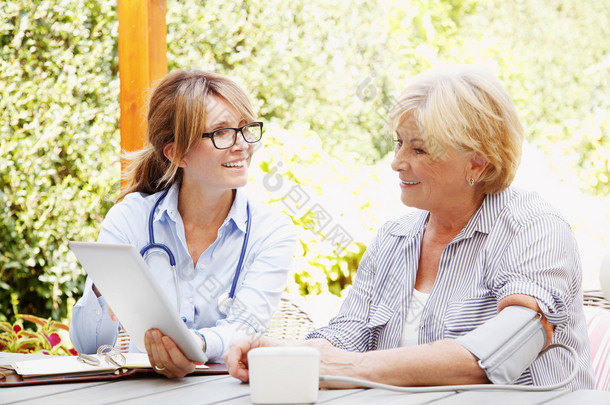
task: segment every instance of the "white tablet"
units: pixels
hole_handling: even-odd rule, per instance
[[[191,333],[151,272],[148,266],[134,246],[130,245],[70,241],[69,245],[79,261],[119,320],[139,350],[145,352],[144,335],[147,330],[155,328],[171,338],[188,358],[195,361],[207,361],[207,357],[201,349]]]

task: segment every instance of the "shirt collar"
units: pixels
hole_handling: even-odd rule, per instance
[[[234,200],[230,210],[224,222],[232,221],[241,231],[245,233],[248,219],[247,209],[248,203],[247,197],[245,191],[241,188],[237,188],[236,191]]]
[[[463,230],[458,235],[455,239],[464,238],[469,238],[473,236],[474,232],[479,232],[489,234],[497,217],[507,204],[510,199],[513,191],[510,187],[500,192],[486,195],[482,204],[477,210]]]
[[[473,235],[475,231],[488,234],[491,230],[498,215],[507,204],[514,190],[510,187],[500,192],[486,195],[482,204],[471,218],[465,228],[456,236],[455,240],[469,238]],[[429,214],[429,211],[419,210],[414,213],[410,214],[398,220],[394,221],[389,231],[392,235],[410,237],[422,233],[425,228]]]
[[[390,225],[389,233],[395,236],[402,236],[411,237],[420,233],[425,229],[425,227],[429,213],[428,211],[416,209],[415,211],[404,216],[396,220],[392,221],[392,225]]]
[[[167,215],[171,220],[175,222],[178,214],[178,209],[177,207],[179,191],[179,182],[175,182],[167,191],[167,194],[164,199],[160,203],[158,207],[154,217],[154,221],[156,222],[160,221],[165,213],[167,213]],[[165,192],[166,190],[153,194],[155,203]]]
[[[248,201],[244,190],[239,187],[236,191],[234,200],[230,210],[223,224],[223,225],[230,221],[232,221],[242,232],[246,232],[246,227],[248,218],[247,209]],[[176,222],[178,211],[177,205],[178,201],[179,189],[180,184],[177,182],[170,187],[167,194],[163,200],[159,205],[155,214],[154,221],[156,222],[160,221],[165,213],[172,221]],[[165,191],[154,193],[155,203]]]

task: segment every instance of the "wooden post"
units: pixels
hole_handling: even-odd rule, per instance
[[[147,94],[153,82],[167,74],[166,13],[166,0],[118,0],[118,8],[119,30],[118,34],[120,93],[120,120],[121,150],[126,151],[132,151],[140,149],[144,145],[146,130],[146,106]]]

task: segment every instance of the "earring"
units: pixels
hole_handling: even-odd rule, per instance
[[[471,176],[468,180],[470,186],[474,186],[475,182],[475,181]]]

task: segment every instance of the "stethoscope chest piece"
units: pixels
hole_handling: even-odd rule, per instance
[[[217,305],[219,310],[222,314],[227,315],[233,300],[229,297],[229,293],[225,293],[219,296]]]

